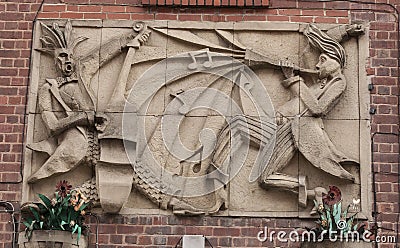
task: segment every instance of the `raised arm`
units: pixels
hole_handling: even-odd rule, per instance
[[[113,38],[104,44],[92,50],[88,53],[80,58],[78,64],[81,76],[85,83],[89,83],[93,76],[99,69],[101,67],[109,61],[121,53],[122,53],[123,49],[127,47],[127,45],[135,36],[134,32]]]
[[[321,116],[325,115],[334,107],[344,91],[346,87],[346,82],[345,78],[341,75],[340,77],[334,79],[329,83],[325,86],[325,90],[319,95],[315,95],[308,87],[304,82],[302,78],[298,76],[287,79],[284,84],[295,94],[299,96],[302,101],[306,106],[313,116]]]

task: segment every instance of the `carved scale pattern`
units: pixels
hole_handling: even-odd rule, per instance
[[[145,167],[141,162],[136,162],[133,177],[133,184],[139,192],[143,193],[144,195],[154,203],[160,205],[164,210],[168,207],[164,206],[166,195],[160,190],[168,187],[160,182],[162,181],[156,177],[152,172],[152,171]]]
[[[76,188],[75,189],[75,190],[79,190],[87,197],[87,201],[90,201],[93,206],[100,206],[100,200],[97,192],[96,179],[95,177],[94,177],[89,180],[85,182],[80,186]]]
[[[88,148],[86,158],[87,162],[89,166],[95,166],[100,158],[100,150],[98,138],[97,133],[96,131],[92,130],[89,129],[87,132],[88,144]]]

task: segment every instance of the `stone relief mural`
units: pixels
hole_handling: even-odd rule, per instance
[[[368,93],[362,60],[366,57],[364,50],[368,48],[365,35],[366,27],[360,24],[329,26],[317,26],[305,24],[237,23],[167,22],[135,22],[46,20],[39,23],[35,35],[31,89],[29,107],[30,111],[25,166],[24,201],[34,200],[36,192],[53,191],[48,186],[61,179],[67,179],[87,195],[103,211],[111,213],[172,213],[180,215],[196,215],[203,214],[307,217],[315,213],[312,200],[320,202],[330,185],[335,184],[348,192],[349,200],[361,198],[363,211],[368,213],[367,182],[369,163]]]

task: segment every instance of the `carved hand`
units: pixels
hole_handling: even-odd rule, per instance
[[[138,39],[141,44],[142,45],[147,42],[147,41],[149,38],[151,32],[150,30],[146,30],[143,34],[144,35],[141,35]]]
[[[120,45],[122,49],[127,47],[127,44],[132,40],[135,38],[135,34],[133,33],[131,33],[127,35],[122,35],[119,39]]]
[[[94,111],[87,111],[84,113],[86,113],[88,124],[89,126],[93,126],[94,124],[94,119],[95,115]]]
[[[109,121],[108,117],[104,114],[97,114],[95,118],[95,126],[96,128],[99,132],[103,132],[107,126],[109,122]]]
[[[280,113],[281,112],[276,112],[275,120],[277,125],[282,125],[288,122],[288,118],[287,118]]]
[[[294,64],[293,64],[288,61],[280,61],[280,65],[283,73],[286,79],[290,78],[294,76]]]
[[[360,36],[358,35],[364,34],[364,29],[363,25],[359,24],[348,24],[350,25],[346,25],[346,31],[349,36]]]

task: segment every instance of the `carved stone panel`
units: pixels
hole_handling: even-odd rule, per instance
[[[33,201],[37,193],[51,194],[56,181],[67,180],[87,195],[96,206],[109,213],[159,213],[185,215],[213,214],[236,216],[280,216],[309,217],[313,212],[313,200],[319,201],[330,185],[338,185],[345,193],[345,203],[361,198],[363,214],[368,217],[368,206],[369,126],[366,111],[368,105],[366,88],[367,80],[362,66],[367,48],[367,28],[362,25],[327,25],[319,26],[291,23],[238,23],[110,21],[88,21],[38,20],[35,34],[29,106],[29,120],[25,162],[24,201]]]

